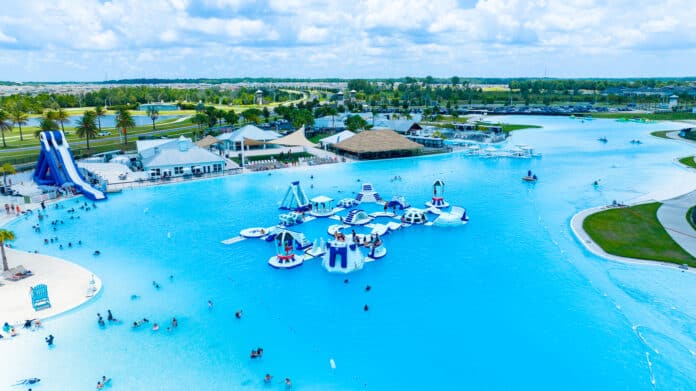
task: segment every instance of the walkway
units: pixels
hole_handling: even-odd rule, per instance
[[[686,219],[686,214],[689,208],[696,205],[696,190],[681,196],[664,201],[663,205],[657,210],[657,217],[668,233],[682,248],[693,256],[696,256],[696,232]]]

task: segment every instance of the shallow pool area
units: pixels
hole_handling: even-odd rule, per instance
[[[110,388],[122,390],[224,389],[235,390],[285,389],[282,380],[288,376],[297,390],[416,389],[589,389],[664,390],[687,389],[696,381],[696,275],[673,268],[625,264],[603,260],[587,252],[570,232],[569,219],[580,210],[617,201],[629,203],[689,181],[696,184],[696,174],[677,166],[673,160],[694,152],[693,146],[648,135],[653,130],[680,129],[677,123],[636,124],[610,120],[578,121],[563,117],[510,116],[498,118],[509,123],[540,124],[544,128],[515,131],[505,145],[528,144],[544,155],[539,159],[472,158],[463,153],[272,171],[123,191],[89,211],[65,212],[84,199],[65,201],[66,209],[50,209],[39,234],[34,232],[35,217],[15,221],[9,226],[17,235],[14,247],[69,259],[100,276],[104,287],[97,298],[74,310],[44,322],[43,329],[0,342],[0,374],[0,389],[25,378],[42,378],[37,390],[91,389],[103,375],[113,379]],[[466,226],[447,228],[416,225],[384,235],[388,256],[348,275],[327,273],[316,259],[290,270],[271,269],[266,261],[276,252],[272,243],[251,239],[228,245],[221,243],[249,227],[277,224],[281,201],[291,181],[300,180],[308,196],[327,195],[336,200],[355,196],[363,182],[370,182],[385,199],[401,194],[415,207],[426,207],[436,178],[446,181],[445,200],[466,209],[471,220]],[[326,225],[337,223],[318,219],[295,227],[310,239],[327,238]],[[123,323],[99,327],[96,314],[109,310]],[[83,245],[60,249],[57,244],[43,244],[48,237]],[[520,180],[531,169],[540,179],[533,185]],[[145,316],[151,323],[133,330],[131,323]],[[263,347],[263,358],[249,359],[250,350]],[[55,347],[48,349],[43,336],[55,335]],[[272,384],[263,384],[266,372],[274,376]],[[48,221],[62,220],[53,233]],[[172,316],[179,326],[167,332]],[[154,321],[163,326],[152,332]]]

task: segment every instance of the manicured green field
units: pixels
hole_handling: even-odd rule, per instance
[[[609,254],[625,257],[649,260],[654,260],[696,266],[696,259],[680,247],[670,236],[657,219],[656,213],[661,204],[657,202],[630,207],[609,209],[588,216],[583,223],[583,228],[595,242]]]
[[[694,160],[694,156],[689,156],[679,159],[679,161],[680,163],[689,167],[696,168],[696,161]]]

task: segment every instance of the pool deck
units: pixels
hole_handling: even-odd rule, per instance
[[[41,254],[31,253],[5,248],[10,268],[21,264],[28,270],[32,271],[33,275],[19,281],[12,281],[2,280],[0,288],[0,322],[7,322],[14,325],[19,324],[28,319],[45,319],[73,309],[90,300],[87,294],[91,279],[94,278],[96,291],[92,297],[97,296],[102,287],[102,281],[88,270],[69,261]],[[29,292],[31,287],[42,283],[47,285],[51,307],[38,311],[33,310]]]

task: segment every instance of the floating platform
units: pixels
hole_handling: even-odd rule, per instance
[[[273,267],[279,269],[291,269],[302,265],[304,261],[304,255],[288,254],[290,255],[279,255],[273,256],[268,260],[268,264]]]
[[[240,242],[244,240],[246,240],[246,238],[242,236],[235,236],[237,237],[230,238],[222,241],[223,244],[228,245],[229,245]]]
[[[269,230],[269,228],[257,227],[250,227],[252,228],[247,228],[240,231],[240,236],[244,237],[245,238],[260,238],[271,233],[272,230]]]

